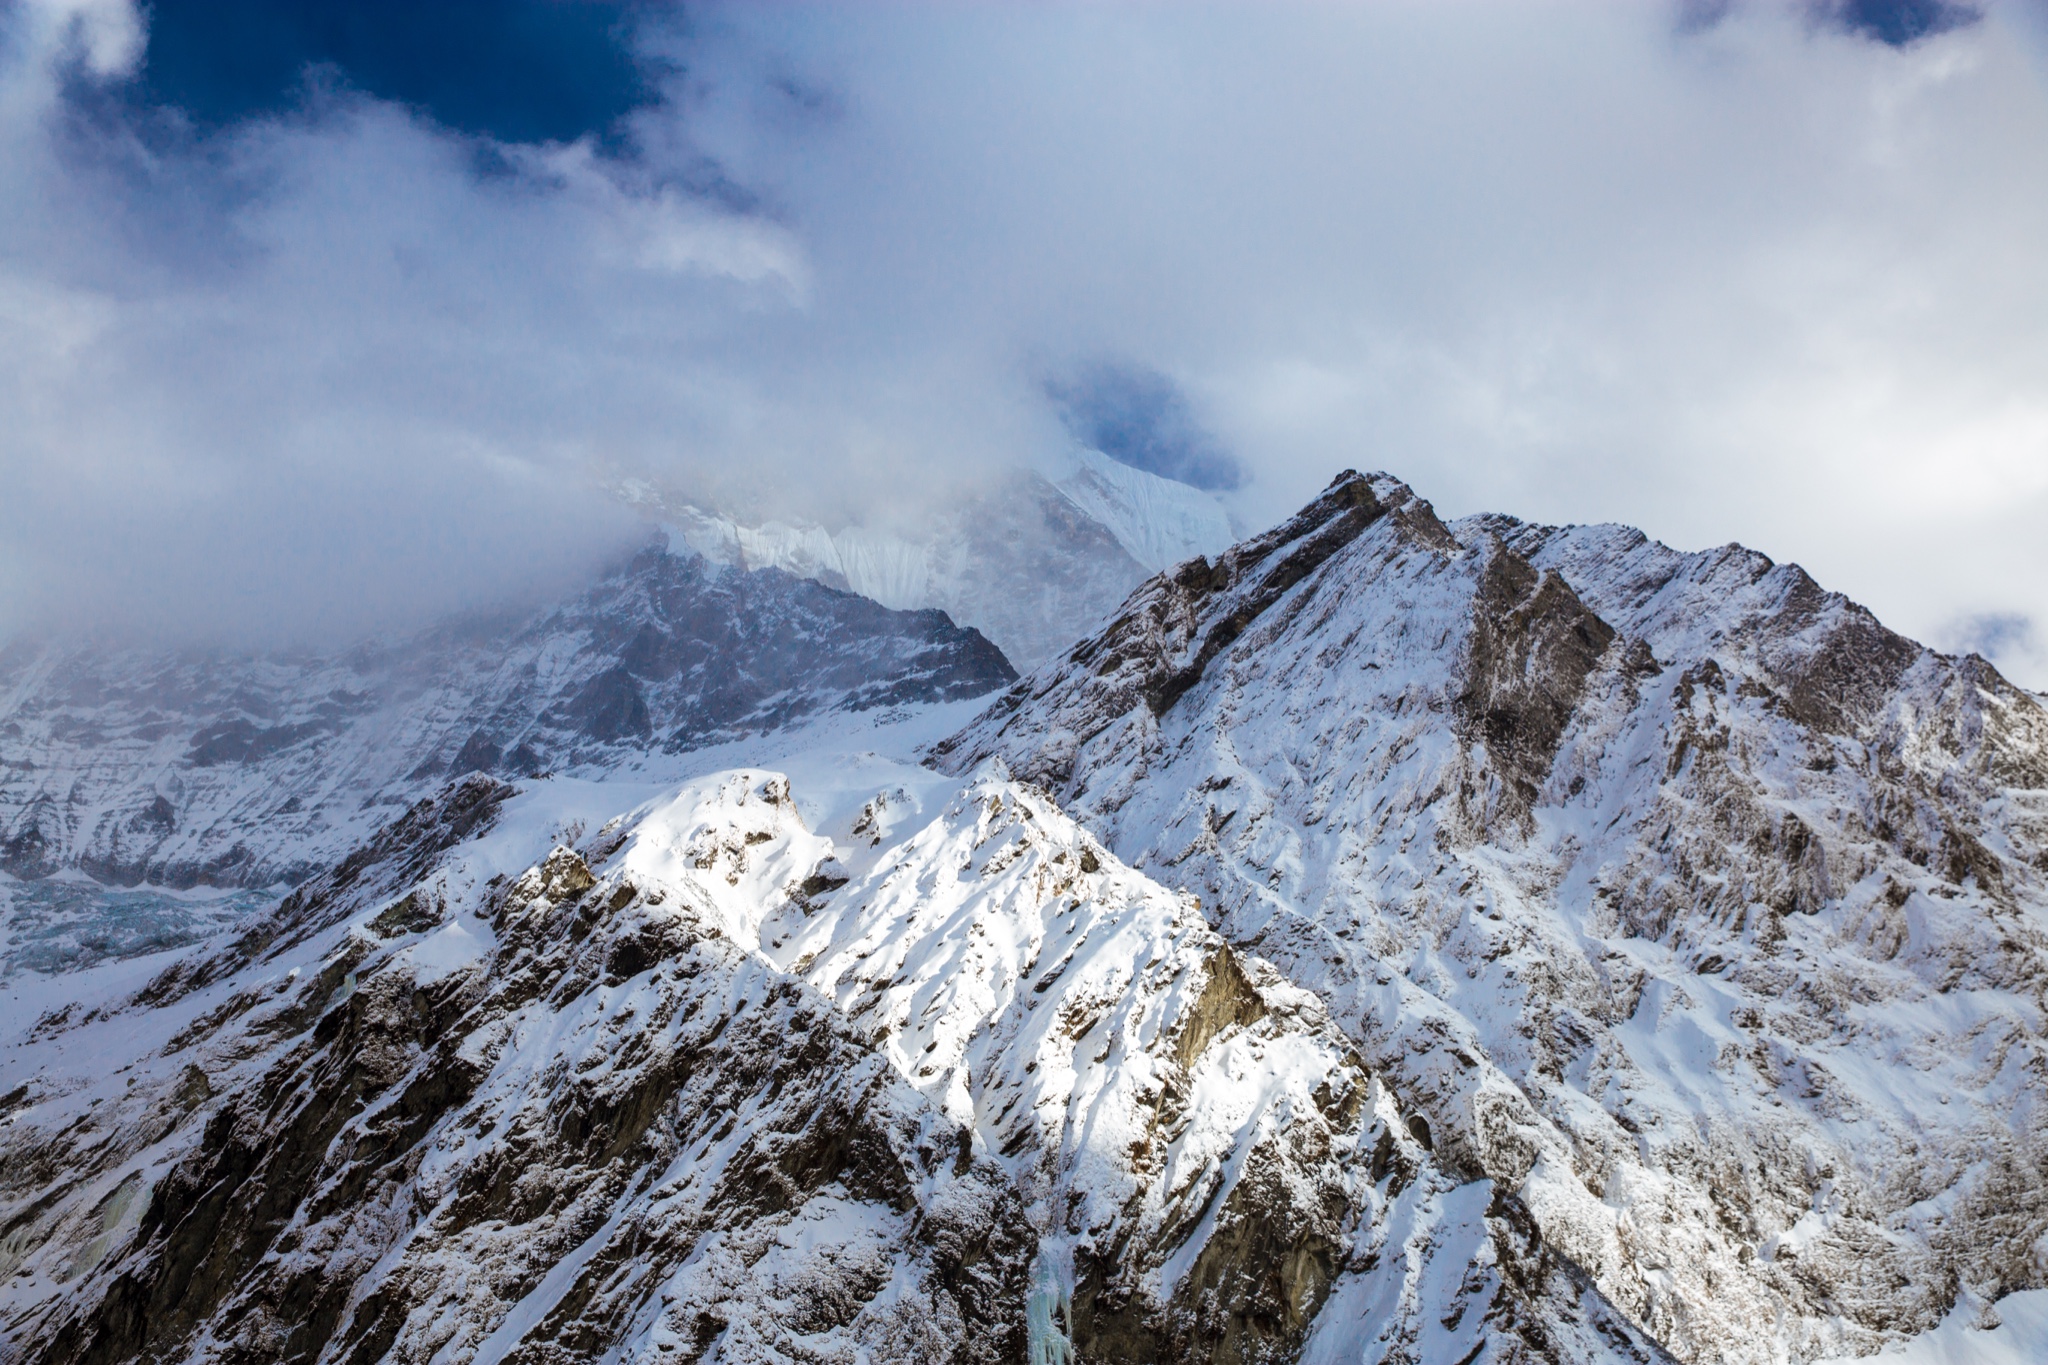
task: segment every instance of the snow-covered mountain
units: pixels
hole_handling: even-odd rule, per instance
[[[1062,493],[1086,514],[1108,529],[1129,555],[1149,573],[1157,573],[1194,557],[1219,554],[1236,540],[1229,517],[1214,496],[1180,482],[1149,473],[1090,450],[1075,451],[1078,468],[1055,483]]]
[[[1487,1194],[1439,1166],[1312,995],[1226,946],[1189,899],[1124,866],[1041,795],[988,770],[957,783],[871,753],[810,752],[788,773],[725,769],[638,798],[626,784],[466,776],[233,938],[171,964],[113,963],[68,984],[61,1007],[8,1014],[4,1194],[10,1231],[0,1261],[0,1330],[35,1360],[793,1361],[1272,1360],[1368,1338],[1419,1359],[1635,1359],[1657,1355],[1559,1265],[1486,1240]],[[1573,1321],[1529,1310],[1548,1296],[1573,1307]]]
[[[1926,651],[1792,568],[1737,547],[1683,555],[1622,527],[1538,527],[1495,515],[1446,523],[1397,479],[1347,474],[1285,526],[1171,565],[1019,682],[977,633],[835,591],[853,541],[813,540],[803,575],[745,568],[759,556],[733,522],[722,561],[653,551],[574,605],[335,660],[245,660],[215,675],[148,672],[142,656],[43,652],[9,662],[8,812],[84,812],[0,887],[52,923],[77,887],[109,948],[15,958],[0,976],[0,1361],[877,1362],[1807,1363],[1913,1340],[1914,1361],[2005,1365],[2048,1349],[2048,711],[1981,660]],[[1136,565],[1142,529],[1207,515],[1094,470],[1139,516],[1120,531],[1070,489],[1035,503]],[[306,877],[288,896],[177,911],[163,878],[196,867],[251,888],[280,868]],[[118,861],[147,798],[184,803],[146,857]],[[91,892],[81,868],[151,879]]]
[[[936,608],[989,637],[1021,668],[1036,667],[1102,621],[1143,578],[1195,556],[1219,554],[1235,540],[1228,515],[1213,495],[1086,450],[1075,450],[1072,469],[1055,479],[1030,471],[1015,471],[990,491],[936,516],[917,536],[776,521],[748,524],[636,483],[628,494],[664,520],[673,542],[717,562],[752,568],[771,567],[851,590],[897,609]]]
[[[255,886],[294,882],[334,863],[392,816],[454,776],[477,770],[512,777],[550,771],[594,773],[835,709],[860,710],[981,695],[1013,679],[1014,671],[988,640],[933,611],[903,612],[778,571],[748,572],[650,548],[570,602],[523,619],[462,624],[335,654],[236,655],[56,644],[14,646],[0,661],[0,871],[30,879],[73,868],[112,884]]]
[[[1017,685],[935,755],[955,773],[999,757],[1151,876],[1201,892],[1225,938],[1318,995],[1394,1091],[1428,1119],[1443,1163],[1518,1194],[1543,1242],[1584,1270],[1607,1299],[1682,1360],[1766,1362],[1863,1351],[1936,1325],[1950,1309],[2048,1285],[2048,713],[1979,658],[1947,658],[1903,639],[1798,570],[1737,547],[1682,555],[1623,527],[1540,528],[1497,516],[1446,524],[1396,479],[1347,475],[1284,527],[1148,583],[1104,631]]]

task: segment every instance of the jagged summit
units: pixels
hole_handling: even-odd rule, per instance
[[[1524,799],[1593,660],[1611,641],[1614,631],[1578,601],[1560,575],[1537,573],[1493,539],[1467,548],[1408,486],[1389,475],[1345,472],[1296,516],[1211,560],[1192,559],[1143,586],[1104,630],[1074,646],[1064,660],[1017,683],[968,729],[934,750],[934,761],[947,768],[1001,751],[1023,777],[1046,782],[1069,799],[1080,797],[1098,772],[1084,752],[1114,726],[1157,722],[1223,660],[1251,656],[1275,640],[1320,634],[1355,578],[1392,572],[1416,592],[1382,604],[1366,632],[1355,624],[1331,647],[1360,652],[1366,674],[1383,672],[1379,657],[1396,647],[1450,683],[1452,660],[1444,648],[1461,644],[1471,653],[1442,702],[1459,733],[1473,734]],[[1006,745],[998,736],[1028,729],[1054,736],[1044,745]],[[1412,687],[1414,678],[1389,674],[1368,685]],[[1140,700],[1151,721],[1133,721]],[[1280,674],[1274,684],[1294,687],[1292,674]],[[1327,653],[1312,672],[1330,673]],[[1296,590],[1312,577],[1326,586]],[[1455,564],[1455,584],[1440,573]]]
[[[1446,1159],[1521,1193],[1544,1237],[1680,1358],[1766,1361],[1861,1349],[1932,1326],[1954,1302],[2048,1284],[2039,1248],[2048,1226],[2048,1042],[2048,712],[1979,658],[1950,658],[1904,639],[1800,570],[1738,547],[1683,554],[1624,527],[1540,527],[1496,515],[1446,523],[1397,479],[1348,473],[1282,527],[1142,585],[1105,628],[1014,686],[931,756],[950,772],[999,756],[1017,776],[1042,783],[1123,857],[1203,896],[1226,937],[1312,987],[1429,1118]]]

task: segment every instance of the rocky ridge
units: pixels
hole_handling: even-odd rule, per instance
[[[807,823],[787,776],[758,770],[717,772],[598,824],[617,787],[546,780],[517,791],[480,773],[461,779],[243,932],[141,979],[104,968],[98,998],[52,1012],[7,1040],[7,1073],[23,1076],[0,1123],[0,1334],[37,1361],[784,1360],[1289,1360],[1334,1330],[1424,1358],[1653,1360],[1656,1354],[1559,1264],[1486,1228],[1513,1205],[1444,1171],[1312,996],[1224,944],[1189,900],[1128,869],[1036,792],[989,770],[957,785],[909,768],[864,801],[832,799]],[[1537,1306],[1577,1304],[1570,1321]]]
[[[1622,527],[1547,528],[1489,516],[1447,524],[1397,479],[1346,474],[1297,518],[1214,559],[1195,559],[1141,587],[1108,626],[1006,693],[933,757],[956,773],[998,756],[1151,876],[1202,893],[1224,937],[1318,995],[1394,1091],[1428,1118],[1442,1162],[1518,1195],[1543,1243],[1585,1273],[1634,1322],[1685,1361],[1776,1361],[1862,1351],[1931,1327],[1953,1308],[2048,1284],[2048,713],[1981,659],[1945,657],[1905,640],[1801,572],[1739,547],[1682,555]]]
[[[936,611],[892,611],[866,599],[772,569],[752,572],[650,548],[574,600],[524,619],[454,625],[333,655],[243,656],[18,643],[0,658],[0,872],[31,879],[74,868],[105,883],[258,887],[301,880],[348,853],[394,813],[467,771],[517,777],[552,771],[595,773],[627,768],[651,752],[678,752],[836,710],[872,710],[983,695],[1016,676],[997,649]]]

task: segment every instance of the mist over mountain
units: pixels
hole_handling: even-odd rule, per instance
[[[0,1365],[1845,1365],[2014,1365],[2048,1359],[2048,315],[2048,11],[2035,0],[1481,0],[1459,5],[761,5],[665,0],[0,0]]]
[[[627,477],[675,488],[750,525],[779,520],[904,537],[1023,471],[1055,472],[1072,441],[1220,491],[1242,526],[1275,521],[1345,464],[1399,467],[1453,513],[1511,504],[1548,519],[1618,519],[1690,548],[1736,539],[1780,547],[1922,637],[1957,643],[1983,618],[2042,619],[2040,431],[2043,49],[2030,5],[1586,4],[1465,10],[1229,6],[1178,19],[1138,7],[826,8],[548,3],[482,6],[268,6],[21,0],[0,16],[0,192],[15,209],[0,227],[0,466],[13,512],[0,527],[0,629],[91,626],[164,639],[336,645],[470,608],[528,608],[559,597],[642,535],[606,490]],[[1996,637],[2014,676],[2042,685],[2037,628]]]

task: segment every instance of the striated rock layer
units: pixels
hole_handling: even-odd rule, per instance
[[[1795,568],[1736,547],[1683,555],[1622,527],[1548,528],[1490,516],[1448,524],[1392,477],[1346,474],[1295,519],[1216,558],[1184,563],[1137,590],[1110,625],[1016,685],[932,757],[954,773],[999,756],[1151,877],[1201,893],[1224,937],[1318,996],[1395,1093],[1427,1120],[1441,1164],[1515,1194],[1540,1242],[1682,1360],[1765,1362],[1861,1351],[1931,1327],[1952,1307],[2048,1283],[2048,713],[1979,658],[1949,658],[1905,640]]]

